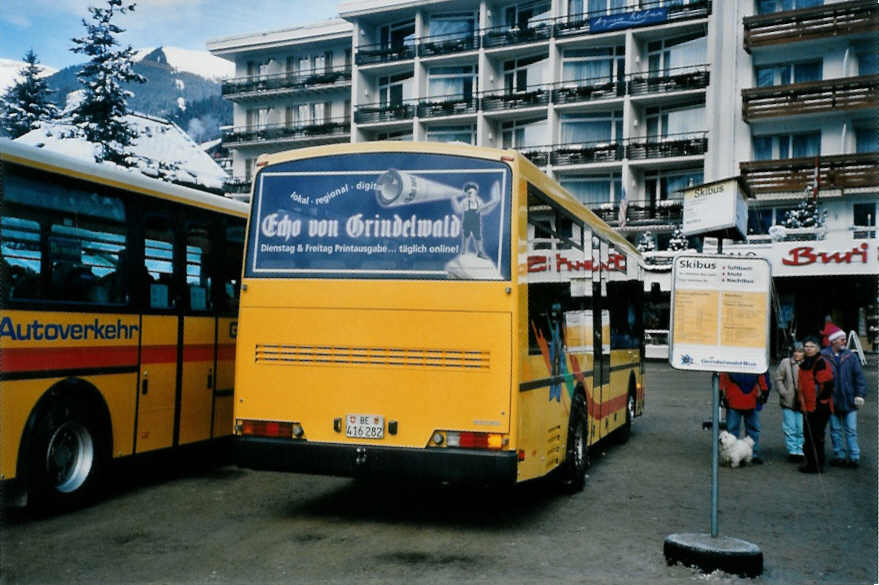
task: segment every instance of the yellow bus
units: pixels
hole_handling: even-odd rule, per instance
[[[109,462],[116,458],[199,443],[231,434],[235,335],[247,205],[218,196],[4,140],[0,140],[0,279],[0,476],[14,502],[49,508],[71,507],[93,495]]]
[[[614,433],[626,439],[633,419],[643,412],[644,388],[639,255],[636,249],[517,152],[452,144],[379,142],[316,147],[260,157],[253,189],[242,284],[234,406],[236,459],[243,467],[346,476],[385,476],[511,484],[555,473],[570,489],[582,489],[591,446]]]

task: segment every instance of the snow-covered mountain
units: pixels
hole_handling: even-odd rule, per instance
[[[0,93],[4,92],[7,88],[12,86],[16,81],[22,68],[26,65],[23,61],[0,58]],[[58,70],[39,64],[43,69],[42,76],[48,76],[53,74]],[[231,64],[233,71],[235,66]]]
[[[191,73],[210,80],[219,81],[234,74],[234,63],[217,57],[205,51],[188,50],[175,47],[141,48],[135,53],[134,62],[140,62],[145,59],[166,63],[175,71]]]

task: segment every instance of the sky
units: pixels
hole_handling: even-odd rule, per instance
[[[135,49],[151,47],[168,46],[205,51],[207,41],[240,34],[277,30],[334,17],[337,13],[338,0],[138,0],[133,13],[117,16],[113,21],[127,31],[117,37],[121,44],[131,44]],[[105,0],[0,0],[0,58],[20,60],[31,47],[42,64],[58,69],[87,61],[83,55],[71,53],[72,38],[85,35],[82,19],[89,20],[88,6],[106,6]]]

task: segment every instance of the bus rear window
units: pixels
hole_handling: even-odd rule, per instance
[[[375,153],[338,155],[293,161],[264,168],[257,177],[246,260],[246,275],[254,277],[458,279],[463,280],[510,280],[510,204],[511,176],[509,167],[501,162],[460,156],[413,153]]]

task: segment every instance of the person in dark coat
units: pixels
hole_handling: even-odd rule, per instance
[[[846,336],[843,331],[838,330],[829,335],[830,347],[823,349],[821,354],[832,366],[834,376],[833,399],[833,412],[830,417],[830,433],[833,450],[830,465],[855,468],[860,465],[860,451],[857,434],[857,411],[863,405],[866,391],[866,381],[862,371],[859,358],[853,352],[846,348]]]
[[[805,445],[804,446],[805,463],[798,470],[805,473],[822,473],[825,460],[824,447],[826,426],[832,410],[833,376],[832,368],[819,352],[819,341],[815,338],[808,338],[804,343],[805,356],[799,367],[797,388],[799,397],[799,404],[804,416]]]
[[[767,401],[771,385],[766,374],[759,374],[720,373],[719,384],[723,402],[727,409],[726,429],[738,439],[742,420],[744,420],[746,434],[754,440],[752,464],[762,464],[762,460],[759,456],[759,436],[760,432],[759,411]]]

